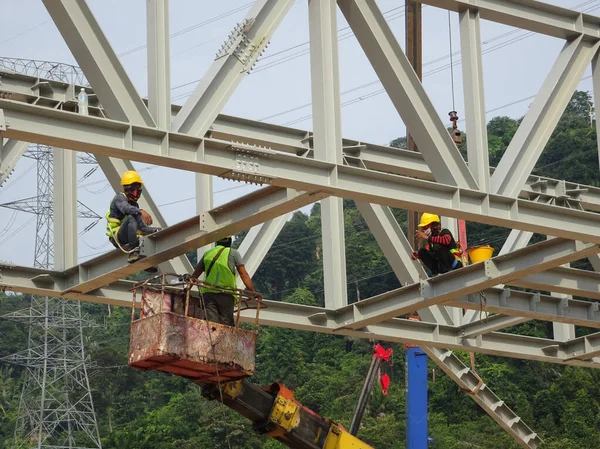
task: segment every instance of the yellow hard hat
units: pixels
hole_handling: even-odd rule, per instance
[[[433,222],[440,222],[440,219],[438,215],[429,213],[423,213],[420,220],[419,227],[423,227],[428,225],[432,223]]]
[[[123,174],[123,175],[121,179],[121,185],[125,186],[126,185],[130,185],[134,183],[138,183],[143,184],[143,182],[139,174],[135,171],[128,171]]]

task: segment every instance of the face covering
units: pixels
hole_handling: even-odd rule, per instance
[[[431,230],[432,229],[428,228],[424,230],[424,232],[428,237],[431,236]]]
[[[142,188],[140,187],[138,188],[133,188],[126,192],[126,195],[129,201],[138,201],[140,197],[142,192]]]

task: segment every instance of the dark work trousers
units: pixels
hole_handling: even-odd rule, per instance
[[[233,316],[234,310],[234,299],[233,295],[222,293],[204,293],[203,295],[206,311],[206,319],[209,321],[230,326],[234,326],[234,320]]]
[[[418,252],[419,258],[427,267],[431,272],[434,275],[445,273],[452,270],[452,266],[455,260],[454,256],[450,251],[448,247],[437,244],[430,245],[429,251],[423,246]],[[458,267],[462,267],[462,263],[461,265]]]
[[[134,216],[130,215],[125,216],[121,224],[118,232],[117,237],[121,245],[129,244],[131,250],[139,246],[139,241],[137,235],[138,229],[142,229],[146,227],[140,214]]]

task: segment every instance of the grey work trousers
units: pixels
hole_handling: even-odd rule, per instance
[[[206,311],[206,319],[209,321],[234,327],[235,324],[233,315],[234,313],[234,299],[233,295],[224,293],[204,293],[203,295]]]

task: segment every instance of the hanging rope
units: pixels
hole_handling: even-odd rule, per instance
[[[206,323],[211,349],[213,356],[217,379],[219,395],[221,404],[224,405],[224,402],[222,390],[222,385],[220,379],[219,367],[215,350],[215,346],[212,337],[212,333],[210,323],[208,320],[204,297],[199,283],[197,286],[199,294],[199,301],[202,307],[204,316],[204,320]],[[232,449],[230,439],[230,429],[228,425],[226,409],[223,406],[223,422],[225,429],[226,441],[229,449]],[[193,285],[190,281],[188,292],[188,297],[186,304],[185,316],[187,317],[189,302],[189,295],[191,292]]]
[[[451,27],[451,15],[449,10],[448,13],[448,27],[449,37],[450,57],[450,61],[451,81],[452,103],[452,108],[454,112],[456,110],[455,103],[454,81],[453,60],[452,38]]]

